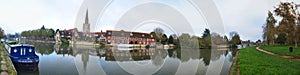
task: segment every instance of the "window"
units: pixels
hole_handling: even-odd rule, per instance
[[[130,32],[130,36],[133,36],[132,32],[131,34]]]
[[[17,49],[14,49],[14,53],[18,52],[17,51]]]
[[[111,35],[111,32],[108,32],[108,35]]]

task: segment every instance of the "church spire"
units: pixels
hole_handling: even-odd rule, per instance
[[[90,26],[88,16],[88,8],[86,12],[85,23],[83,25],[83,32],[88,33],[90,32]]]
[[[86,12],[85,24],[89,24],[89,23],[88,20],[89,22],[88,15],[88,8]]]

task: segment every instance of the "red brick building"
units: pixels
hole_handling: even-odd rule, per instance
[[[122,30],[120,31],[111,30],[107,30],[106,33],[107,44],[155,44],[156,42],[153,36],[154,35],[147,34],[149,33],[134,32],[130,32]]]

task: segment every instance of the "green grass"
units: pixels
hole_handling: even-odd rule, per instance
[[[295,46],[263,46],[259,47],[261,48],[268,51],[278,54],[283,55],[288,55],[300,58],[300,48],[299,47],[295,48],[294,47]],[[293,47],[293,52],[291,54],[289,51],[289,47]]]
[[[7,69],[8,74],[13,75],[17,75],[17,71],[10,66],[14,65],[10,62],[6,61],[6,64],[5,65],[7,66],[8,70]],[[4,46],[3,48],[3,44],[0,43],[0,54],[1,56],[1,52],[5,51]],[[0,61],[2,61],[2,58],[5,58],[7,61],[9,58],[5,53],[4,57],[1,57],[0,55]],[[0,67],[0,72],[2,72],[3,71]]]
[[[2,44],[0,42],[0,61],[1,63],[2,59],[1,52],[4,51]],[[0,72],[4,71],[2,70],[0,66]],[[1,65],[2,64],[0,64],[0,65]]]
[[[255,47],[247,47],[249,48],[242,49],[240,52],[240,73],[242,75],[299,75],[300,73],[300,61],[292,60],[281,58],[277,56],[273,56],[260,52],[255,49]]]

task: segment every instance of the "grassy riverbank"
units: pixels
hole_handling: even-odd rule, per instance
[[[300,58],[300,48],[298,47],[299,48],[294,48],[294,46],[262,46],[259,48],[275,53],[281,55],[287,55],[296,57]],[[289,51],[289,47],[293,47],[293,51],[291,54]]]
[[[255,47],[250,47],[243,49],[240,52],[239,50],[240,55],[240,59],[236,59],[238,60],[237,63],[239,63],[234,65],[237,66],[239,67],[234,69],[239,69],[241,75],[249,75],[253,74],[257,75],[299,75],[300,73],[300,61],[286,59],[275,56],[269,55],[256,50]]]
[[[14,67],[8,55],[7,55],[5,50],[2,44],[0,42],[0,55],[1,59],[0,57],[1,61],[5,59],[5,63],[1,63],[1,64],[6,65],[7,69],[8,70],[3,70],[1,67],[0,70],[1,68],[0,73],[4,71],[5,71],[10,75],[17,75],[17,72]]]

